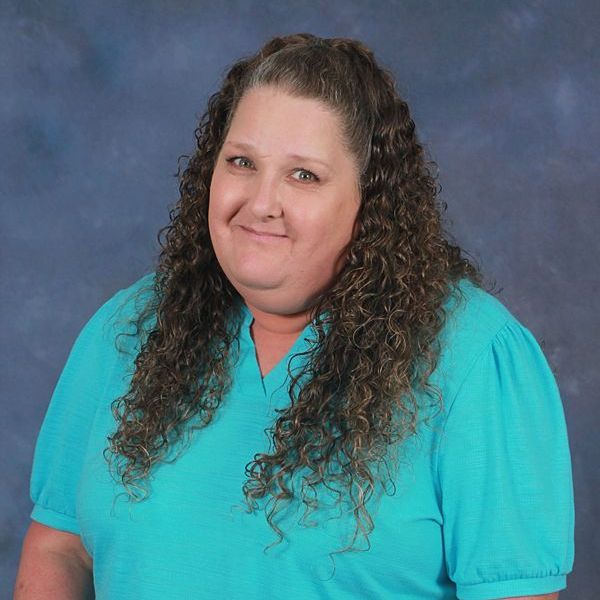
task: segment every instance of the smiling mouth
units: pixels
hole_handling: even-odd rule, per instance
[[[284,235],[272,234],[261,232],[257,232],[252,229],[242,226],[240,226],[243,231],[253,238],[262,239],[282,239],[288,237]]]

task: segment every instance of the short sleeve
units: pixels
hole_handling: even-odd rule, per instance
[[[122,296],[122,289],[99,308],[86,323],[75,340],[53,392],[36,441],[30,483],[30,496],[34,505],[31,515],[33,520],[54,528],[76,534],[80,533],[76,512],[76,493],[88,438],[99,399],[106,381],[106,374],[115,357],[114,337],[108,324],[109,319],[116,309],[117,300]]]
[[[514,318],[505,323],[475,360],[450,407],[438,451],[438,475],[442,501],[444,549],[448,575],[455,583],[459,600],[477,600],[549,593],[566,588],[566,576],[572,569],[574,557],[574,505],[571,460],[564,411],[555,378],[539,345],[531,332]]]

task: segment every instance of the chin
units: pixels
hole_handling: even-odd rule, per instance
[[[228,278],[237,289],[241,287],[254,290],[266,290],[279,288],[284,282],[284,278],[280,276],[275,276],[272,269],[237,269],[233,271],[231,270],[225,272]]]
[[[276,290],[280,288],[281,286],[279,282],[272,279],[241,277],[235,281],[234,285],[238,291],[242,290],[263,291]]]

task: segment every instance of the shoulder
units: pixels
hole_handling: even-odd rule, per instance
[[[444,304],[446,320],[439,334],[440,348],[440,355],[435,374],[447,393],[451,396],[483,353],[491,347],[507,329],[519,330],[524,333],[530,334],[505,304],[491,293],[472,283],[469,279],[463,278],[452,287],[451,292]]]
[[[133,325],[138,316],[153,296],[155,276],[155,272],[151,272],[142,276],[126,287],[118,290],[110,296],[98,307],[87,321],[82,330],[79,337],[103,342],[112,346],[119,334],[135,334],[136,329]]]
[[[491,293],[473,283],[469,279],[463,278],[452,287],[451,291],[444,304],[447,316],[447,321],[442,333],[446,341],[474,346],[487,343],[496,332],[509,321],[516,321],[516,318],[505,304]]]
[[[105,304],[108,310],[111,310],[122,318],[123,317],[131,318],[137,316],[140,312],[152,298],[154,294],[154,287],[156,274],[154,271],[146,274],[136,280],[128,286],[117,291]]]

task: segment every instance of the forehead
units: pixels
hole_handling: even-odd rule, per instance
[[[250,144],[259,149],[261,145],[268,146],[272,144],[292,146],[294,151],[303,152],[297,147],[300,143],[311,149],[319,148],[323,151],[331,153],[340,152],[345,143],[340,118],[334,111],[321,100],[293,95],[281,88],[273,86],[260,86],[246,91],[240,100],[235,110],[226,139],[235,137],[237,141]]]

